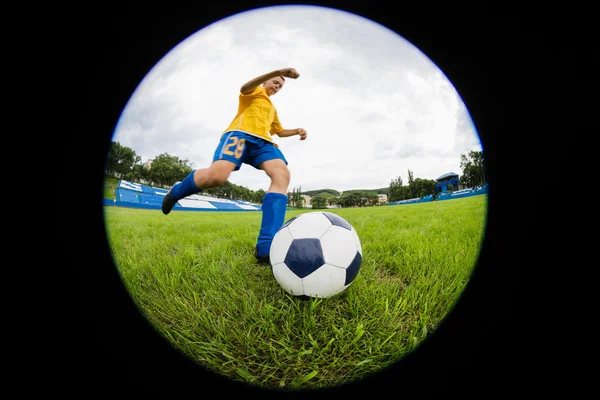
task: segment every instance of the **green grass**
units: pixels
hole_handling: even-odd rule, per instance
[[[106,176],[105,175],[104,186],[104,193],[103,197],[107,199],[112,200],[114,199],[114,195],[113,191],[117,189],[120,179],[112,177]]]
[[[326,299],[301,300],[287,295],[275,280],[269,268],[255,263],[253,252],[262,214],[253,212],[192,212],[174,211],[166,217],[160,211],[105,207],[105,219],[113,256],[124,283],[141,312],[176,348],[199,364],[230,378],[268,388],[309,389],[340,385],[372,374],[399,360],[417,346],[436,329],[462,293],[476,263],[483,238],[487,206],[487,195],[437,202],[393,206],[330,210],[350,221],[360,237],[363,251],[363,262],[357,278],[349,288],[338,296]],[[286,220],[302,212],[295,210],[286,212]]]

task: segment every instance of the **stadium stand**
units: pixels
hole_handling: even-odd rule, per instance
[[[123,190],[118,188],[117,193],[117,201],[123,202],[140,203],[139,194],[135,191],[127,189]]]
[[[139,195],[140,203],[143,204],[162,206],[162,200],[163,196],[157,196],[156,194],[140,193]]]
[[[167,190],[124,180],[120,180],[116,190],[114,200],[104,199],[104,204],[113,206],[154,209],[161,209],[163,197],[169,192]],[[173,210],[188,211],[260,211],[262,206],[245,201],[218,198],[197,194],[193,194],[177,202]]]
[[[389,201],[388,205],[409,204],[414,203],[419,203],[433,201],[433,195],[429,195],[419,198],[415,198],[390,202]]]
[[[439,194],[437,200],[439,201],[459,198],[468,197],[475,195],[479,195],[481,194],[488,193],[488,185],[486,184],[482,186],[474,186],[476,187],[450,192],[444,192]]]
[[[126,207],[156,209],[161,209],[163,197],[168,193],[168,190],[132,182],[121,180],[117,186],[115,193],[115,200],[104,199],[104,205]],[[199,194],[193,194],[177,202],[173,209],[183,211],[261,211],[261,206],[247,201],[218,198]],[[435,199],[432,194],[423,197],[391,202],[387,205],[396,205],[448,200],[453,199],[488,193],[488,186],[486,184],[482,186],[454,191],[447,191],[440,193]]]
[[[441,193],[434,199],[433,195],[428,195],[420,198],[416,198],[405,200],[390,202],[389,201],[388,205],[394,205],[415,203],[419,203],[433,201],[440,201],[466,197],[488,193],[488,185],[486,184],[482,186],[477,186],[473,188],[463,189],[451,192],[452,191],[446,191]]]

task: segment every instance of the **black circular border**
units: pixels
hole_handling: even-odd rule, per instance
[[[97,203],[76,203],[57,195],[55,206],[57,281],[59,308],[50,332],[61,361],[53,371],[46,371],[65,392],[96,394],[216,395],[223,396],[240,394],[280,397],[284,395],[240,385],[206,371],[182,357],[140,316],[120,281],[107,244],[102,211],[103,165],[114,128],[128,99],[148,71],[174,46],[206,25],[238,12],[279,3],[248,2],[243,5],[221,2],[216,4],[158,5],[124,3],[77,10],[57,9],[55,31],[58,35],[50,49],[51,59],[58,67],[57,74],[49,77],[63,96],[57,116],[63,121],[57,136],[57,166],[64,186],[71,182],[93,182],[89,197],[98,199]],[[444,394],[510,393],[530,384],[529,368],[535,361],[530,351],[536,340],[527,334],[532,319],[524,306],[529,291],[521,283],[522,272],[532,259],[528,251],[527,213],[507,192],[514,187],[517,172],[527,172],[531,163],[525,160],[540,134],[521,122],[525,111],[535,107],[522,99],[524,94],[542,86],[530,74],[529,63],[537,61],[545,44],[543,29],[531,30],[530,15],[523,10],[500,10],[496,7],[468,7],[455,4],[439,5],[356,5],[339,2],[303,2],[351,11],[391,28],[418,47],[441,68],[463,98],[481,138],[488,170],[489,208],[485,239],[478,265],[459,303],[439,328],[435,335],[394,367],[350,385],[312,393],[327,398],[337,395],[363,396],[390,393],[394,396]]]

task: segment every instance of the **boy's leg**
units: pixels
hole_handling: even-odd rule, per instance
[[[271,184],[267,193],[265,194],[262,205],[262,219],[261,226],[255,250],[255,257],[262,263],[269,263],[269,254],[272,241],[274,236],[284,223],[286,209],[288,201],[287,192],[290,178],[290,174],[284,159],[277,158],[265,161],[259,165],[259,169],[264,170],[271,179]]]
[[[205,189],[222,185],[226,182],[231,172],[235,171],[236,165],[228,161],[223,160],[219,160],[214,162],[209,168],[199,169],[193,171],[181,182],[175,184],[163,198],[162,207],[162,211],[165,215],[169,214],[177,201],[190,195],[198,193]]]
[[[230,132],[222,136],[218,147],[215,151],[212,165],[208,168],[194,170],[181,182],[175,184],[164,197],[162,205],[162,211],[165,215],[170,213],[176,202],[192,194],[198,193],[203,189],[219,186],[225,183],[231,172],[239,169],[244,159],[245,147],[245,134],[237,132]]]

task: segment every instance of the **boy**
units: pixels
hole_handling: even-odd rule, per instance
[[[231,172],[239,170],[243,162],[263,171],[271,178],[271,184],[262,201],[262,220],[254,254],[258,261],[263,264],[269,264],[269,250],[274,236],[283,224],[288,200],[287,194],[290,177],[290,173],[287,167],[287,161],[278,147],[272,140],[271,136],[287,137],[299,135],[301,140],[306,140],[307,133],[303,128],[284,129],[279,121],[276,109],[269,98],[278,92],[284,85],[285,77],[295,79],[300,76],[293,67],[279,70],[275,70],[250,80],[241,87],[237,115],[222,134],[220,142],[215,152],[211,166],[207,168],[194,170],[181,182],[174,185],[164,197],[161,210],[165,215],[169,213],[177,201],[192,194],[198,193],[203,189],[219,186],[226,182]]]

